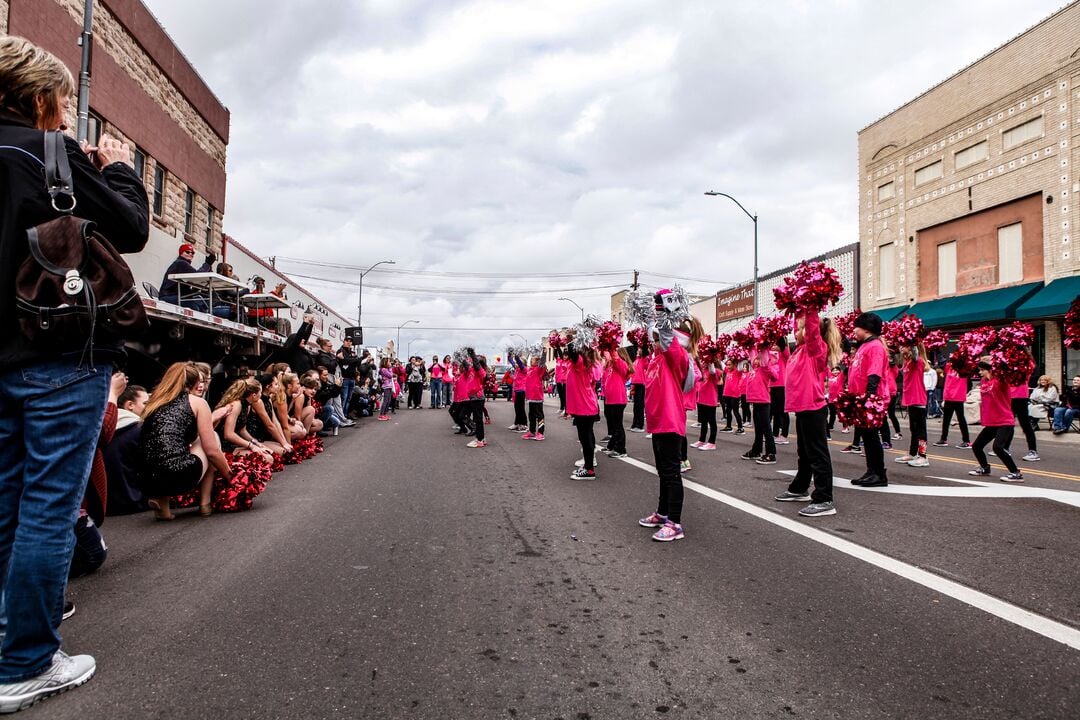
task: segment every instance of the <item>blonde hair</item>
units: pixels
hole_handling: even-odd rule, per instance
[[[162,378],[153,390],[150,400],[143,411],[142,418],[144,420],[161,407],[176,399],[183,392],[190,392],[202,378],[201,372],[195,363],[181,362],[172,365],[166,370]]]
[[[705,331],[699,320],[695,317],[691,317],[681,325],[689,335],[689,343],[688,352],[692,358],[697,359],[697,348],[698,343],[705,335]]]
[[[270,372],[276,375],[280,373],[285,373],[290,371],[291,369],[288,363],[284,362],[278,362],[270,366]]]
[[[58,101],[61,96],[69,96],[74,93],[75,85],[71,72],[56,56],[23,38],[15,36],[0,37],[0,108],[21,117],[35,125],[45,116],[58,116],[60,111]],[[39,97],[45,106],[39,114],[37,103]]]
[[[820,324],[820,331],[826,345],[827,355],[827,368],[833,368],[838,364],[843,354],[841,333],[832,318],[822,317]]]
[[[226,390],[219,402],[217,406],[219,408],[234,402],[242,400],[249,395],[253,393],[261,393],[262,387],[260,383],[252,378],[235,380]]]

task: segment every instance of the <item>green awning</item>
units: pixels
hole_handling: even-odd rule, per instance
[[[883,322],[887,322],[892,321],[899,317],[908,310],[909,306],[907,304],[893,307],[866,311],[876,313],[881,318]]]
[[[918,303],[912,306],[908,312],[919,317],[928,328],[960,325],[974,325],[982,323],[1015,319],[1017,308],[1043,287],[1043,282],[1039,281],[1031,283],[964,295],[944,298]]]
[[[1022,319],[1063,317],[1067,312],[1073,300],[1080,295],[1080,275],[1055,280],[1036,293],[1017,308],[1015,318]]]

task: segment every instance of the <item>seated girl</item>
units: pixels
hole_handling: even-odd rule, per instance
[[[257,455],[261,461],[272,463],[272,452],[249,433],[246,426],[254,404],[261,403],[262,386],[254,379],[236,380],[226,391],[219,402],[218,408],[231,406],[219,431],[223,450],[232,453],[235,458],[251,454]]]

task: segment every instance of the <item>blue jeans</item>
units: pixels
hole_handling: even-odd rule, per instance
[[[104,413],[112,368],[79,366],[74,360],[58,359],[0,373],[0,589],[5,613],[0,613],[0,630],[5,631],[0,662],[0,683],[18,682],[36,676],[49,667],[61,643],[59,633],[66,585],[75,539],[74,528],[89,476],[92,459]]]
[[[441,406],[442,394],[442,385],[443,383],[441,378],[432,378],[430,381],[430,397],[431,401],[430,406],[432,408],[437,408]]]
[[[356,385],[356,380],[349,378],[342,378],[342,407],[344,415],[348,417],[349,415],[351,399],[353,393]]]
[[[1053,429],[1058,430],[1068,430],[1073,422],[1080,413],[1080,410],[1061,406],[1054,410],[1053,419]]]

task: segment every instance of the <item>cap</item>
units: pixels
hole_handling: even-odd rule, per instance
[[[881,317],[874,313],[866,312],[859,315],[854,322],[854,326],[870,333],[876,336],[881,334],[882,328],[882,321]]]
[[[189,243],[185,243],[179,246],[178,254],[183,254],[187,252],[195,253],[195,246]]]

